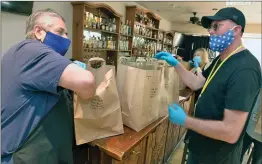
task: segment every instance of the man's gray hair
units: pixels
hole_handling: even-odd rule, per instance
[[[42,25],[43,27],[43,22],[40,21],[40,18],[44,16],[46,16],[57,17],[61,19],[65,22],[64,18],[56,12],[54,10],[50,9],[45,9],[43,10],[39,10],[31,14],[28,18],[26,22],[26,39],[34,39],[35,37],[33,32],[35,24],[36,25]]]

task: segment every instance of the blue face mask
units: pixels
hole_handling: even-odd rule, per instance
[[[199,65],[201,62],[201,57],[199,56],[195,56],[193,59],[193,61],[198,63]]]
[[[63,37],[50,32],[46,32],[46,35],[44,40],[43,43],[50,47],[55,51],[58,53],[63,56],[65,55],[71,43],[72,42],[68,39]]]
[[[233,30],[234,26],[233,28],[221,35],[211,35],[210,38],[209,45],[211,50],[213,51],[222,52],[227,48],[228,48],[229,45],[231,45],[234,39]]]

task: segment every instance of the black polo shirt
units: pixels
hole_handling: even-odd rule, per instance
[[[244,50],[237,53],[230,57],[220,68],[207,87],[205,91],[198,100],[197,105],[196,103],[195,117],[206,120],[223,120],[224,114],[224,109],[237,110],[239,111],[250,112],[255,103],[255,100],[259,92],[259,89],[261,85],[261,69],[258,60],[248,50]],[[239,160],[242,147],[243,134],[246,130],[246,124],[239,139],[234,145],[223,141],[212,139],[189,130],[190,137],[189,150],[199,158],[199,162],[205,164],[214,163],[212,164],[229,163],[224,161],[230,160],[232,164],[240,164]],[[207,79],[217,60],[219,59],[219,55],[213,62],[208,69],[203,72],[203,76]],[[218,61],[216,68],[222,62]]]

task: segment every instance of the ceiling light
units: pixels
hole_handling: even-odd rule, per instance
[[[226,1],[226,6],[230,6],[239,5],[250,5],[253,3],[251,2],[246,2],[242,1],[240,2],[232,1],[228,1],[227,3]]]

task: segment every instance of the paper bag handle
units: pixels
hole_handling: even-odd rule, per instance
[[[103,66],[104,64],[105,66],[105,60],[103,58],[97,57],[93,57],[88,60],[88,64],[92,64],[90,62],[96,61],[97,62],[101,62]]]
[[[88,61],[88,66],[89,66],[94,68],[96,67],[92,67],[95,65],[92,66],[92,64],[97,64],[101,65],[98,67],[102,67],[106,65],[106,63],[104,59],[99,57],[93,57],[94,58],[90,58]]]

